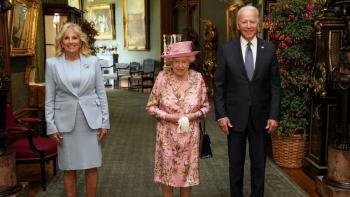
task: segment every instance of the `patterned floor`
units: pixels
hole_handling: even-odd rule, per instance
[[[148,95],[135,92],[125,91],[108,91],[109,106],[110,112],[111,129],[103,145],[103,165],[99,170],[100,180],[98,188],[98,196],[103,197],[152,197],[161,196],[159,186],[153,182],[153,158],[155,135],[155,120],[147,115],[144,109],[147,101]],[[192,197],[229,197],[228,163],[226,147],[226,138],[218,129],[214,120],[213,113],[211,113],[207,120],[207,130],[211,138],[214,157],[210,159],[201,160],[201,184],[193,188]],[[308,196],[304,191],[291,180],[274,164],[268,158],[267,162],[265,188],[265,196],[270,197],[297,197]],[[50,180],[47,191],[39,193],[38,196],[45,197],[49,197],[64,196],[64,191],[62,179],[62,172],[59,172],[57,176]],[[245,196],[249,196],[250,190],[249,165],[249,159],[247,159],[245,170],[245,185],[244,190]],[[83,173],[80,172],[78,178],[79,196],[85,196],[84,191],[85,190]],[[179,196],[179,191],[175,190],[175,196]]]

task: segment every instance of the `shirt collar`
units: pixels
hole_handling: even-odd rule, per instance
[[[248,41],[241,36],[240,37],[241,46],[242,46],[246,47],[248,43]],[[252,47],[257,47],[257,37],[255,36],[251,41]]]

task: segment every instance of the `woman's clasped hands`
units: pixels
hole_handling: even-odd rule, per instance
[[[196,113],[198,112],[194,113],[186,114],[166,114],[164,117],[165,120],[170,122],[178,124],[177,132],[180,133],[184,133],[189,131],[189,122],[193,121],[197,119],[201,116],[201,114],[200,112]]]

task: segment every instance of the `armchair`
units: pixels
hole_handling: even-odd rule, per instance
[[[128,80],[129,84],[129,90],[138,89],[139,89],[140,85],[140,81],[142,70],[141,71],[141,66],[139,62],[130,62],[129,67],[130,70],[129,71],[130,75]]]
[[[128,83],[130,76],[130,68],[128,63],[116,63],[115,66],[115,71],[117,74],[117,87],[120,88],[121,86],[120,84],[122,80],[126,80]]]
[[[130,85],[131,89],[137,89],[137,90],[141,89],[141,93],[142,91],[143,93],[144,89],[148,89],[153,87],[155,72],[155,60],[151,59],[145,59],[143,62],[142,68],[139,71],[135,72],[134,73],[134,74],[130,76]]]
[[[141,75],[141,91],[142,93],[144,89],[150,89],[153,87],[155,74],[155,65],[156,63],[154,59],[145,59],[143,62],[143,71]]]
[[[57,144],[52,139],[35,134],[33,129],[29,129],[28,127],[16,124],[16,120],[13,114],[12,107],[7,103],[6,110],[6,118],[7,142],[10,148],[16,152],[16,160],[17,164],[24,164],[39,163],[40,165],[42,187],[45,192],[46,188],[46,162],[52,160],[53,160],[53,165],[54,175],[56,175],[57,151]],[[24,122],[34,124],[39,124],[43,122],[39,119],[33,118],[23,118],[18,120],[20,122]]]

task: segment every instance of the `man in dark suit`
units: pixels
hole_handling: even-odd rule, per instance
[[[237,39],[222,46],[218,54],[218,66],[215,74],[214,89],[214,99],[216,118],[221,129],[228,137],[229,170],[230,180],[231,197],[243,197],[243,183],[244,165],[246,149],[246,140],[249,139],[249,154],[251,162],[251,196],[264,196],[265,163],[266,161],[266,141],[267,133],[271,133],[277,128],[278,124],[280,105],[280,81],[279,70],[274,45],[261,39],[256,37],[259,25],[259,12],[254,6],[244,6],[237,12],[237,27],[240,32],[241,36]]]

